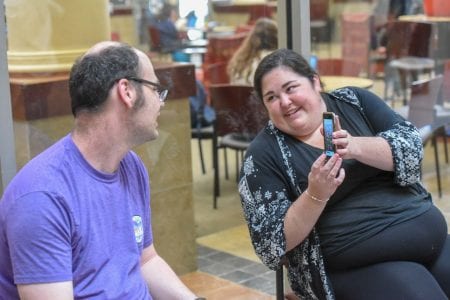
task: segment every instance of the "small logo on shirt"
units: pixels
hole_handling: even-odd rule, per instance
[[[144,232],[143,231],[143,226],[142,219],[140,216],[136,215],[132,217],[135,239],[138,244],[142,243],[143,239]]]

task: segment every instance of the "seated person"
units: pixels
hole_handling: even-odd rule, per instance
[[[168,53],[176,51],[182,47],[182,40],[178,31],[175,25],[176,20],[178,19],[178,15],[176,11],[175,7],[167,3],[165,3],[152,26],[153,26],[159,31],[160,47],[162,51]]]
[[[267,18],[261,18],[256,21],[254,26],[248,35],[244,40],[241,45],[231,58],[227,67],[227,71],[231,83],[238,84],[245,84],[252,85],[254,72],[260,60],[268,54],[277,49],[277,25],[274,20]]]
[[[156,139],[159,133],[157,120],[167,95],[167,90],[160,85],[151,62],[146,54],[125,44],[106,41],[96,44],[75,62],[70,73],[69,86],[74,124],[73,130],[25,165],[11,182],[0,200],[0,298],[9,300],[20,299],[149,299],[197,299],[193,292],[189,290],[155,249],[151,221],[149,176],[143,162],[131,148]]]
[[[256,93],[268,111],[270,121],[252,142],[246,153],[240,175],[239,190],[245,217],[256,253],[267,266],[275,270],[287,264],[290,285],[300,299],[365,299],[448,299],[450,295],[450,241],[445,217],[433,204],[431,195],[420,182],[420,172],[423,155],[422,142],[417,128],[397,114],[381,99],[367,90],[351,87],[342,88],[329,93],[323,93],[320,78],[303,57],[291,50],[281,49],[266,56],[255,71],[254,85]],[[334,112],[335,130],[332,135],[332,141],[336,148],[334,155],[327,159],[324,150],[322,116],[324,112]]]

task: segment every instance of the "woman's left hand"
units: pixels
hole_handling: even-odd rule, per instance
[[[351,153],[355,153],[356,149],[352,149],[352,146],[356,146],[355,143],[352,143],[353,136],[346,130],[341,128],[341,124],[340,123],[339,118],[336,114],[335,119],[335,130],[333,133],[333,143],[335,144],[336,148],[336,153],[337,153],[344,159],[348,159],[353,158]]]
[[[388,143],[384,138],[376,136],[363,137],[359,136],[355,137],[350,134],[347,130],[341,128],[339,117],[335,115],[335,129],[332,140],[336,147],[336,153],[340,155],[343,159],[355,159],[367,165],[391,172],[394,168],[392,152]]]

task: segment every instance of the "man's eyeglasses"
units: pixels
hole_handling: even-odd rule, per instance
[[[139,83],[146,84],[147,84],[153,87],[153,88],[157,93],[159,97],[160,102],[165,102],[166,99],[168,94],[168,89],[157,83],[152,82],[147,80],[135,77],[128,77],[127,79],[135,81]]]

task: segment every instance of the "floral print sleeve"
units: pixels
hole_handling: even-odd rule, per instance
[[[334,299],[329,280],[326,274],[317,233],[314,229],[302,243],[286,254],[286,242],[284,232],[284,219],[288,209],[301,192],[298,186],[297,175],[292,165],[292,154],[285,141],[286,137],[269,122],[265,131],[257,136],[247,151],[241,172],[239,186],[239,190],[244,213],[249,229],[252,242],[256,253],[265,265],[274,270],[280,267],[285,257],[288,264],[288,276],[292,288],[301,299]]]
[[[363,89],[351,88],[345,88],[334,91],[332,95],[339,99],[356,105],[364,116],[372,128],[374,135],[382,137],[389,143],[392,153],[394,164],[395,183],[401,186],[405,186],[416,183],[420,180],[420,167],[423,156],[423,147],[420,135],[416,127],[404,119],[387,105],[384,101],[375,95]]]
[[[420,167],[423,156],[423,150],[421,138],[417,129],[409,122],[405,121],[394,125],[391,129],[377,134],[386,139],[391,147],[394,163],[395,182],[401,186],[409,185],[418,182],[420,179]]]
[[[264,264],[270,268],[275,270],[279,267],[281,259],[285,253],[286,243],[284,233],[284,217],[293,199],[290,199],[286,187],[286,183],[281,165],[276,163],[278,159],[275,155],[279,150],[267,150],[270,146],[270,136],[266,135],[260,135],[252,146],[248,150],[242,167],[239,188],[244,214],[248,224],[252,242],[256,253]],[[266,144],[263,148],[260,144]]]

